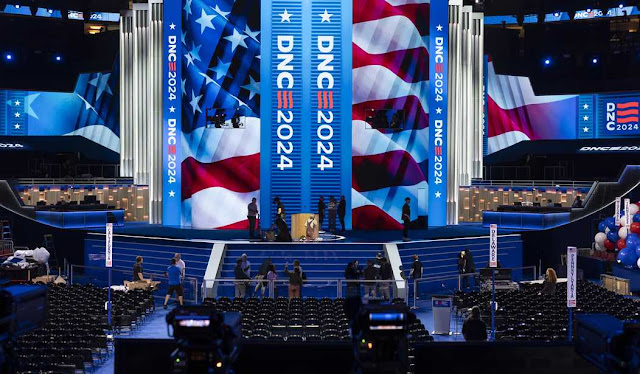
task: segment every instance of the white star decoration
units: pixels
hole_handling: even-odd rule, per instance
[[[187,60],[187,67],[191,64],[193,64],[193,59],[190,53],[188,53],[184,55]]]
[[[437,108],[436,109],[436,114],[440,114],[442,113],[442,109],[439,107]]]
[[[20,129],[20,124],[15,124],[14,127],[16,129]]]
[[[202,45],[200,45],[196,47],[195,43],[192,40],[192,48],[189,52],[195,62],[195,60],[201,61],[201,59],[199,55],[199,50],[201,49]]]
[[[204,32],[206,28],[211,28],[212,30],[216,30],[212,23],[212,20],[217,16],[213,14],[210,15],[205,12],[203,8],[201,11],[201,17],[196,20],[195,22],[201,25],[201,34],[204,33]]]
[[[211,7],[213,10],[223,17],[223,18],[228,19],[227,16],[232,12],[225,12],[220,9],[218,5],[214,6],[216,7]]]
[[[99,100],[102,94],[105,92],[113,96],[113,94],[108,84],[108,81],[110,77],[111,73],[101,74],[99,72],[97,77],[88,82],[91,85],[97,88],[96,100]]]
[[[217,63],[215,67],[208,69],[215,73],[215,79],[218,80],[222,77],[226,76],[229,68],[231,64],[230,62],[225,64],[219,59],[221,58],[217,58]]]
[[[439,24],[439,25],[436,26],[436,30],[439,31],[443,31],[443,26]]]
[[[231,48],[232,52],[234,52],[237,47],[240,46],[247,48],[247,45],[244,40],[249,36],[239,33],[234,27],[232,35],[230,35],[223,38],[227,40],[232,43]]]
[[[583,107],[585,110],[589,109],[589,105],[588,104],[584,104]]]
[[[284,22],[290,22],[290,19],[292,15],[290,12],[289,14],[286,8],[283,13],[279,14],[279,15],[281,18],[281,23]]]
[[[202,76],[205,78],[205,85],[207,85],[214,82],[214,80],[206,74],[201,72],[198,74]]]
[[[324,11],[324,13],[318,15],[322,18],[321,23],[328,22],[330,23],[331,22],[330,17],[334,14],[329,14],[327,10],[326,8]]]
[[[586,116],[586,114],[583,118],[584,121],[588,121],[589,120],[589,116]]]
[[[250,81],[250,83],[246,85],[242,86],[242,88],[247,89],[249,92],[249,100],[251,100],[254,96],[260,92],[260,82],[256,82],[251,75],[250,77],[249,75]]]
[[[583,132],[587,133],[588,131],[589,133],[589,128],[588,127],[584,127],[583,130]]]
[[[170,29],[171,30],[175,30],[176,26],[174,23],[172,23],[169,25]]]
[[[19,112],[15,112],[14,117],[19,118],[20,118],[20,113]]]
[[[435,194],[436,199],[437,198],[441,198],[441,192],[437,191]]]
[[[186,17],[185,17],[188,21],[188,15],[192,14],[191,8],[192,0],[186,0],[185,5],[183,8],[184,9],[186,13]]]
[[[170,192],[169,190],[169,197],[175,197],[175,193],[172,189]]]
[[[257,36],[260,34],[260,31],[253,31],[250,29],[248,25],[246,25],[245,28],[244,32],[251,38],[257,42],[258,42]]]
[[[77,96],[83,101],[85,108],[85,110],[89,110],[90,109],[95,112],[96,112],[97,115],[97,112],[93,106],[83,97],[80,95],[76,93]]]
[[[170,113],[175,113],[175,109],[177,109],[173,106],[172,105],[169,109]]]
[[[190,106],[191,104],[193,111],[194,116],[197,110],[197,112],[202,112],[199,106],[199,101],[202,97],[202,95],[195,96],[193,89],[192,92],[192,98],[190,102]]]
[[[16,105],[14,106],[20,106],[21,102],[18,100],[16,100],[14,104]]]

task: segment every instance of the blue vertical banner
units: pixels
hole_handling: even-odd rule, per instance
[[[578,102],[578,111],[577,109],[578,117],[576,122],[577,124],[577,133],[579,139],[591,139],[595,137],[595,128],[594,124],[596,123],[594,95],[590,94],[579,95]]]
[[[180,225],[181,221],[181,154],[180,150],[181,140],[180,134],[181,130],[181,58],[181,0],[165,0],[163,12],[163,88],[162,92],[163,98],[163,138],[161,147],[163,156],[162,223],[166,225]]]
[[[428,180],[429,189],[428,206],[428,220],[429,226],[443,226],[447,224],[446,204],[447,200],[447,150],[448,80],[448,0],[432,0],[430,6],[429,65],[430,82],[429,87],[429,157]]]

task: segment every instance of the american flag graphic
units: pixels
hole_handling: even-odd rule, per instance
[[[535,95],[529,77],[513,76],[496,74],[491,61],[488,67],[488,153],[493,153],[522,141],[552,139],[576,139],[576,126],[578,95],[551,95],[539,96]]]
[[[631,102],[619,103],[616,104],[616,123],[621,124],[638,123],[639,119],[638,117],[639,111],[639,105],[638,101],[629,101]]]
[[[410,197],[413,205],[417,203],[417,196],[422,191],[427,197],[428,133],[428,90],[429,68],[428,60],[429,0],[353,0],[353,98],[352,117],[353,153],[352,210],[353,227],[357,229],[397,229],[401,227],[401,211],[405,197]],[[403,110],[405,120],[401,130],[371,128],[364,120],[372,110]]]
[[[182,153],[182,224],[198,228],[214,228],[243,229],[248,227],[247,206],[253,196],[259,199],[260,179],[260,106],[260,2],[256,0],[183,0],[182,19],[183,24],[182,39],[183,46],[182,75]],[[236,108],[240,108],[241,118],[244,128],[206,128],[206,112],[208,108],[224,110],[228,125]]]

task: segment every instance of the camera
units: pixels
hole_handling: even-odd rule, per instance
[[[238,354],[238,347],[241,335],[241,315],[236,312],[219,312],[208,306],[184,306],[173,309],[166,317],[167,325],[172,327],[173,333],[169,333],[176,341],[178,346],[170,356],[172,373],[209,373],[222,374],[233,373],[233,366]]]

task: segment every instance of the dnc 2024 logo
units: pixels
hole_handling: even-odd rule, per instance
[[[606,129],[609,131],[630,131],[639,129],[639,113],[640,105],[638,101],[616,102],[606,102]]]

